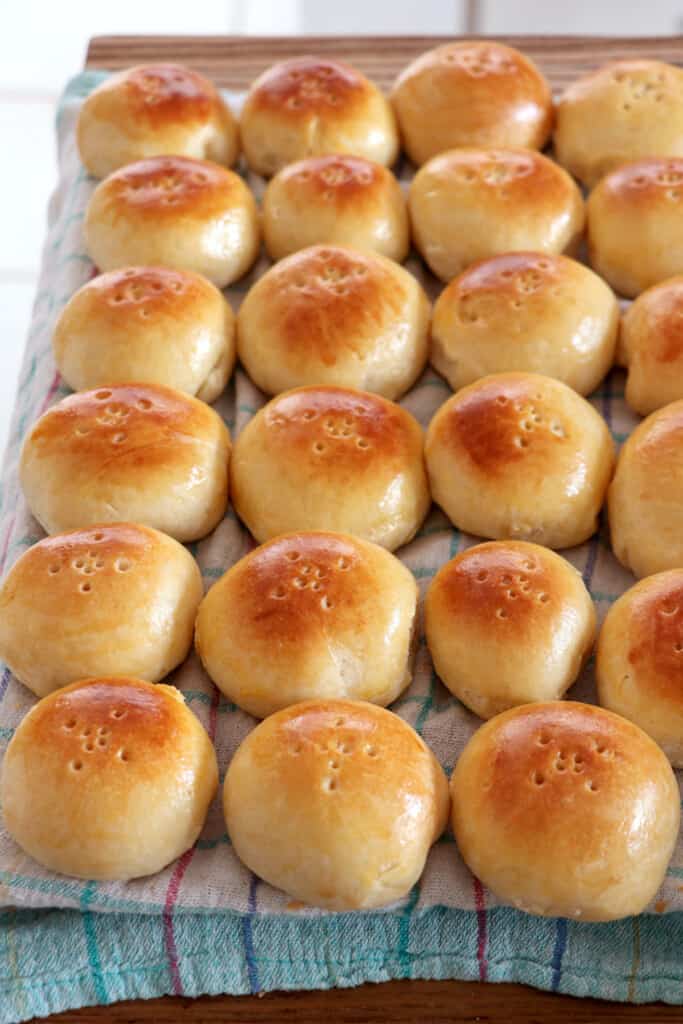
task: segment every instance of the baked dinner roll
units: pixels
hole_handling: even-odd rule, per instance
[[[126,164],[145,158],[170,154],[209,159],[219,164],[233,165],[239,152],[238,127],[233,115],[212,84],[197,72],[178,64],[155,63],[131,68],[110,76],[86,98],[80,111],[77,126],[77,144],[82,161],[91,175],[102,178]]]
[[[600,703],[636,723],[658,743],[676,767],[683,767],[683,570],[677,569],[650,576],[626,591],[610,608],[601,630],[597,650],[596,673]]]
[[[392,102],[397,115],[404,146],[412,161],[419,165],[441,152],[461,146],[517,146],[542,149],[552,127],[553,107],[549,86],[535,65],[519,51],[491,40],[469,40],[442,45],[419,56],[399,75],[392,92]]]
[[[683,275],[669,279],[645,291],[627,309],[621,321],[620,346],[628,372],[625,391],[626,402],[639,414],[646,415],[671,402],[683,398]]]
[[[450,691],[481,718],[489,718],[514,706],[534,701],[560,699],[576,679],[592,649],[597,625],[594,605],[578,571],[567,561],[546,548],[522,541],[489,542],[467,549],[443,566],[434,578],[427,593],[425,608],[426,638],[437,673]]]
[[[589,403],[559,381],[536,374],[510,373],[491,375],[461,390],[439,408],[428,428],[425,452],[433,498],[460,531],[496,539],[513,538],[532,541],[554,549],[582,544],[594,531],[613,468],[614,448],[606,423]]]
[[[582,77],[567,88],[557,104],[554,142],[556,157],[571,173],[589,187],[593,187],[601,177],[625,162],[651,156],[683,156],[683,73],[679,67],[653,60],[625,60],[612,63]]]
[[[423,459],[421,426],[405,409],[379,396],[357,390],[332,387],[306,387],[287,392],[272,400],[253,417],[237,439],[231,463],[231,493],[236,512],[259,543],[290,531],[329,530],[353,534],[392,550],[411,540],[429,510],[430,496]]]
[[[683,568],[683,400],[670,404],[652,414],[635,429],[621,449],[614,478],[608,492],[608,506],[612,548],[618,560],[639,578],[669,569]]]
[[[220,289],[244,275],[259,254],[258,214],[254,198],[242,179],[234,172],[210,162],[177,156],[165,156],[138,161],[113,173],[97,186],[88,204],[84,228],[87,251],[98,268],[105,271],[137,264],[160,264],[201,273]]]
[[[587,205],[589,254],[591,265],[617,291],[627,297],[634,297],[647,288],[683,271],[683,254],[679,242],[683,229],[683,158],[670,157],[642,160],[623,165],[601,180],[590,195]]]
[[[460,148],[435,156],[420,169],[410,185],[409,206],[414,242],[430,269],[446,283],[475,261],[509,251],[539,250],[543,253],[572,252],[577,246],[585,224],[584,203],[578,188],[567,172],[541,154],[520,148],[494,149]]]
[[[197,540],[209,533],[224,516],[227,499],[230,440],[228,431],[219,415],[205,403],[167,387],[130,383],[77,393],[62,400],[42,415],[24,441],[20,462],[20,480],[29,508],[46,532],[51,534],[100,523],[130,520],[158,529],[181,541]]]
[[[98,880],[126,880],[156,873],[192,846],[202,829],[209,805],[217,789],[218,775],[215,751],[202,725],[186,706],[181,693],[174,687],[119,676],[87,679],[58,690],[39,701],[20,723],[7,749],[2,766],[0,797],[5,828],[24,851],[49,870],[77,877]]]
[[[250,289],[240,308],[237,324],[239,358],[255,384],[270,395],[301,385],[338,385],[360,388],[395,399],[409,389],[421,373],[427,357],[430,307],[426,295],[414,276],[397,264],[378,255],[338,246],[315,246],[296,253],[271,267]]]
[[[305,157],[334,153],[352,154],[389,166],[395,161],[399,150],[398,132],[392,108],[377,87],[356,69],[341,61],[305,55],[277,63],[262,73],[253,84],[247,96],[240,119],[240,130],[243,149],[251,169],[260,175],[271,176],[288,164]]]
[[[233,369],[235,358],[235,318],[230,307],[216,287],[198,274],[161,267],[131,267],[100,275],[84,284],[68,302],[57,321],[53,337],[53,351],[57,365],[67,384],[76,390],[132,381],[168,385],[212,403],[221,394]]]
[[[157,531],[133,523],[117,523],[69,532],[42,540],[26,551],[16,562],[0,587],[0,657],[19,680],[40,697],[62,686],[92,675],[130,674],[156,683],[184,660],[191,646],[194,622],[203,593],[201,575],[193,558],[180,543]]]
[[[619,320],[619,306],[613,293],[598,276],[581,264],[564,256],[533,252],[504,254],[476,264],[454,279],[441,294],[434,308],[432,325],[431,362],[455,391],[492,372],[525,371],[540,373],[559,379],[582,395],[592,393],[613,364]]]
[[[369,909],[389,904],[406,895],[422,874],[429,848],[443,831],[448,813],[448,788],[444,773],[428,747],[407,723],[387,710],[360,701],[312,700],[299,703],[268,717],[246,737],[232,759],[225,780],[223,798],[227,828],[237,856],[257,875],[302,902],[332,910]]]
[[[483,725],[468,742],[451,777],[452,825],[460,853],[471,871],[501,900],[531,914],[603,922],[643,912],[663,881],[677,838],[680,818],[678,785],[669,763],[657,745],[638,727],[615,714],[592,705],[569,702],[547,702],[510,709]]]
[[[269,183],[263,198],[263,230],[265,245],[272,259],[277,260],[307,246],[320,243],[349,245],[375,251],[400,263],[407,257],[410,243],[410,229],[406,202],[401,187],[391,171],[379,164],[359,157],[344,155],[330,155],[309,158],[283,168]]]
[[[226,698],[260,718],[307,698],[353,698],[385,706],[395,700],[411,681],[416,627],[417,586],[411,573],[399,560],[381,547],[343,534],[312,532],[280,536],[245,556],[212,587],[201,604],[196,624],[196,645],[205,669]]]

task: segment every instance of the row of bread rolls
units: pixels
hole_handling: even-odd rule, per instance
[[[653,60],[620,60],[585,76],[565,90],[554,110],[550,87],[534,64],[519,51],[490,39],[449,43],[421,55],[400,74],[391,93],[391,104],[358,70],[340,61],[310,57],[290,59],[268,69],[251,85],[238,125],[227,105],[210,82],[191,69],[171,64],[146,65],[112,75],[86,99],[78,127],[78,143],[83,163],[98,179],[136,160],[172,153],[232,166],[241,146],[251,169],[267,177],[303,157],[345,152],[390,166],[399,152],[399,132],[407,153],[417,166],[445,151],[466,146],[544,148],[555,125],[554,143],[558,161],[589,188],[619,164],[649,156],[683,156],[680,138],[683,119],[683,72],[677,67]]]
[[[596,274],[568,257],[529,252],[507,253],[473,265],[453,280],[438,297],[432,316],[425,292],[412,273],[378,254],[342,246],[311,246],[278,262],[251,286],[236,317],[216,287],[196,273],[159,266],[130,267],[100,275],[83,285],[68,302],[56,322],[53,338],[55,361],[66,382],[77,391],[133,381],[177,388],[210,404],[224,391],[238,355],[253,382],[270,396],[305,385],[340,385],[370,391],[396,400],[415,384],[428,359],[455,391],[492,373],[528,370],[558,379],[583,396],[592,393],[616,361],[627,364],[626,401],[643,415],[683,397],[683,346],[678,337],[683,304],[683,276],[668,280],[640,295],[620,320],[616,297]]]
[[[366,701],[391,702],[409,679],[416,587],[411,575],[391,554],[350,537],[325,533],[282,537],[245,557],[206,595],[197,620],[197,638],[205,665],[227,695],[258,714],[274,712],[244,740],[230,763],[222,795],[226,823],[237,854],[251,869],[298,900],[338,910],[381,906],[405,895],[422,873],[429,846],[441,835],[449,811],[446,779],[434,756],[406,722]],[[459,555],[440,570],[427,593],[427,636],[438,670],[455,694],[491,720],[468,742],[451,780],[452,823],[459,850],[472,870],[501,898],[529,912],[603,921],[641,911],[661,884],[678,833],[679,791],[663,752],[637,725],[601,708],[544,699],[562,695],[591,649],[595,625],[593,606],[575,568],[536,544],[482,544]],[[4,759],[1,794],[5,824],[22,848],[51,869],[87,878],[129,878],[156,872],[194,843],[218,783],[212,744],[176,689],[124,677],[120,674],[75,682],[44,696],[18,727]],[[681,755],[681,701],[667,674],[671,657],[681,657],[678,605],[683,589],[680,571],[652,578],[630,590],[610,612],[601,633],[598,658],[602,701],[646,727],[677,763]],[[129,525],[43,542],[24,557],[23,578],[35,586],[39,571],[62,565],[51,599],[72,602],[83,568],[103,561],[99,601],[111,612],[114,587],[127,588],[127,606],[137,599],[129,582],[107,580],[108,558],[125,549],[132,579],[144,590],[144,557],[131,555],[131,533],[167,562],[178,557],[165,538]],[[398,624],[375,610],[389,607],[387,592],[399,587],[406,606]],[[83,641],[111,643],[111,626],[95,613]],[[370,660],[382,680],[363,673]],[[623,661],[633,675],[623,687]],[[239,606],[238,624],[229,612]]]
[[[201,273],[220,288],[240,278],[252,267],[259,253],[261,228],[269,255],[275,260],[314,243],[351,244],[401,261],[407,257],[410,237],[434,274],[446,283],[477,260],[512,251],[537,250],[545,254],[575,253],[586,226],[591,266],[620,293],[631,298],[645,289],[683,271],[683,259],[675,242],[683,224],[683,158],[655,156],[621,166],[599,182],[585,205],[578,186],[558,164],[534,150],[500,148],[456,148],[434,157],[418,171],[410,186],[407,205],[398,182],[386,168],[356,156],[332,155],[302,160],[283,169],[266,188],[261,218],[251,191],[238,174],[216,164],[182,156],[160,156],[125,165],[100,182],[89,201],[84,228],[88,252],[100,270],[112,270],[135,264],[160,264]]]

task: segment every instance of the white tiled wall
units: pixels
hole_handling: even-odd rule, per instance
[[[88,39],[93,35],[150,33],[179,34],[247,33],[254,34],[341,33],[458,33],[472,31],[494,34],[520,32],[659,34],[683,31],[683,1],[653,0],[635,5],[619,0],[567,4],[541,0],[349,0],[192,0],[191,4],[160,0],[116,0],[115,5],[84,0],[20,0],[14,3],[0,0],[0,315],[0,452],[4,448],[12,401],[38,271],[48,197],[55,178],[53,115],[55,101],[65,81],[82,66]]]

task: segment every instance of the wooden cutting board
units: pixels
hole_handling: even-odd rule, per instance
[[[138,1022],[240,1022],[246,1024],[295,1021],[299,1024],[319,1024],[323,1021],[365,1024],[372,1022],[419,1022],[425,1024],[464,1024],[470,1022],[505,1024],[565,1024],[566,1020],[578,1024],[623,1020],[654,1024],[682,1020],[682,1009],[656,1004],[635,1007],[550,994],[519,985],[410,980],[323,992],[269,993],[261,997],[205,997],[195,1000],[172,998],[124,1003],[69,1012],[50,1018],[51,1022],[113,1022],[131,1024]],[[287,38],[123,36],[93,38],[88,49],[86,67],[114,69],[155,60],[170,60],[187,64],[210,77],[219,87],[245,90],[257,74],[278,59],[309,53],[339,57],[351,62],[386,90],[396,75],[414,56],[444,41],[441,37],[309,37]],[[526,37],[502,38],[534,58],[557,91],[583,73],[610,60],[627,57],[648,57],[683,64],[683,37],[658,38]]]

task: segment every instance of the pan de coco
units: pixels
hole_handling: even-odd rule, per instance
[[[672,65],[653,60],[624,60],[611,63],[578,79],[567,88],[557,104],[554,142],[556,157],[563,166],[590,188],[604,175],[629,161],[651,156],[683,156],[683,70]]]
[[[458,392],[437,411],[428,428],[425,453],[433,497],[458,529],[488,538],[529,540],[551,548],[571,547],[583,542],[597,529],[597,519],[612,472],[615,450],[606,423],[591,405],[561,382],[537,374],[511,373],[488,376]]]
[[[448,812],[448,791],[445,776],[433,754],[410,726],[392,712],[361,701],[312,700],[296,704],[265,719],[245,738],[229,765],[224,787],[224,811],[229,834],[237,856],[261,878],[303,902],[333,910],[372,909],[405,897],[422,873],[429,849],[443,830]]]
[[[613,293],[597,275],[576,261],[560,255],[522,252],[500,255],[473,265],[452,281],[441,294],[434,308],[432,326],[431,362],[455,391],[490,373],[525,370],[556,378],[584,396],[594,390],[612,366],[619,322],[619,306]]]
[[[501,541],[476,545],[459,554],[440,569],[428,589],[425,606],[425,625],[427,641],[437,673],[450,691],[481,718],[488,718],[511,707],[533,701],[559,699],[574,682],[591,651],[595,635],[596,617],[593,603],[579,573],[570,563],[545,547],[518,541]]]
[[[346,155],[329,155],[308,158],[286,166],[269,183],[263,198],[263,231],[265,244],[271,259],[276,260],[307,246],[320,243],[349,245],[374,251],[401,263],[408,255],[410,235],[407,207],[402,189],[393,174],[382,165],[359,157]]]
[[[30,510],[48,534],[98,523],[128,520],[154,527],[181,541],[195,540],[208,534],[223,517],[227,500],[230,441],[228,431],[219,415],[205,403],[167,387],[128,383],[70,395],[44,413],[25,439],[20,460],[20,479]]]
[[[376,254],[338,246],[315,246],[294,254],[273,265],[252,287],[240,307],[237,325],[239,358],[257,387],[271,395],[301,385],[339,385],[366,389],[394,400],[410,388],[421,373],[427,357],[430,307],[424,291],[414,276],[395,263]]]
[[[625,395],[627,403],[639,414],[646,415],[671,402],[683,398],[683,275],[667,280],[645,291],[629,307],[622,318],[620,342],[624,362],[628,368]]]
[[[80,110],[77,125],[77,140],[80,156],[89,173],[100,179],[122,166],[143,158],[172,154],[208,159],[227,166],[234,164],[239,151],[238,127],[233,115],[212,84],[197,72],[178,64],[156,63],[131,68],[111,75],[86,98]]]
[[[201,575],[193,558],[180,543],[157,531],[133,523],[115,523],[60,534],[43,540],[27,550],[14,565],[0,587],[0,656],[16,677],[41,698],[59,687],[90,676],[111,674],[133,675],[157,683],[185,658],[191,646],[195,615],[203,595]]]
[[[251,169],[260,175],[271,176],[287,164],[306,157],[334,153],[350,153],[389,166],[395,161],[399,150],[398,132],[392,108],[377,87],[357,70],[344,62],[311,56],[304,56],[277,63],[262,73],[253,84],[247,96],[240,119],[240,131],[243,149]]]
[[[411,573],[399,560],[381,547],[343,534],[314,532],[283,535],[247,554],[211,588],[200,606],[196,628],[196,645],[206,671],[227,699],[260,718],[307,698],[354,698],[386,706],[394,700],[411,682],[416,624],[417,585]]]
[[[616,291],[627,297],[634,297],[647,288],[683,271],[683,250],[679,244],[683,230],[683,158],[653,158],[627,163],[603,178],[590,194],[587,205],[587,227],[590,264]]]
[[[494,149],[463,148],[454,149],[432,158],[416,174],[409,189],[409,208],[415,244],[432,271],[446,283],[475,261],[509,251],[539,250],[544,253],[559,253],[576,249],[584,226],[584,203],[578,188],[566,171],[539,153],[519,148],[500,148]]]
[[[236,512],[259,543],[292,530],[331,530],[353,534],[392,550],[411,540],[428,512],[430,497],[423,460],[421,427],[405,409],[377,395],[351,389],[331,387],[307,387],[289,391],[272,400],[251,419],[236,441],[231,466],[231,493]]]
[[[211,403],[221,394],[233,369],[235,358],[235,319],[230,307],[216,287],[198,274],[161,267],[131,267],[99,275],[81,287],[62,310],[53,334],[53,351],[58,368],[68,385],[75,390],[131,381],[168,385]]]
[[[519,146],[542,150],[550,132],[553,110],[551,93],[548,84],[534,64],[517,50],[491,40],[470,40],[442,45],[419,56],[400,74],[393,88],[391,99],[396,112],[405,149],[413,162],[419,165],[441,152],[461,146]]]
[[[221,288],[244,275],[256,259],[259,248],[258,214],[254,198],[242,179],[234,172],[210,162],[178,156],[165,156],[141,160],[115,171],[97,186],[87,206],[84,229],[87,252],[98,268],[105,271],[137,264],[159,264],[200,273]]]
[[[531,914],[604,922],[643,912],[662,882],[679,833],[679,787],[664,754],[641,729],[615,714],[592,705],[569,702],[534,703],[509,710],[486,723],[474,734],[460,757],[451,780],[453,829],[460,853],[470,869],[499,899]]]
[[[52,693],[37,703],[20,723],[6,751],[2,767],[0,798],[5,827],[22,849],[47,869],[81,878],[97,880],[126,880],[157,873],[193,845],[203,826],[208,807],[217,789],[218,775],[215,751],[206,733],[175,688],[120,676],[85,679]]]

